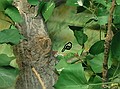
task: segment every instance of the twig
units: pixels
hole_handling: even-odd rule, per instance
[[[46,88],[40,76],[34,67],[33,66],[32,70],[35,74],[41,85],[43,89],[47,89]]]
[[[110,13],[108,19],[108,28],[106,37],[104,45],[104,56],[103,69],[102,78],[103,76],[103,83],[107,82],[108,78],[107,80],[108,66],[108,61],[110,48],[110,44],[113,36],[112,27],[112,25],[113,13],[115,6],[115,4],[116,0],[112,0],[112,5],[110,9]],[[106,88],[106,84],[103,84],[103,88]]]

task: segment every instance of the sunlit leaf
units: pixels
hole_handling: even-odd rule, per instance
[[[9,6],[5,11],[6,14],[15,22],[22,22],[23,20],[17,8],[13,6]]]
[[[5,54],[9,57],[13,57],[14,56],[12,46],[8,44],[0,44],[0,54]]]
[[[15,69],[11,68],[4,68],[0,67],[0,89],[6,88],[5,89],[9,87],[10,87],[15,84],[16,77],[18,73],[19,72]]]
[[[0,43],[7,43],[14,44],[18,44],[21,39],[22,36],[20,35],[18,30],[16,29],[7,29],[0,32]]]
[[[10,63],[10,67],[11,66],[18,69],[19,68],[17,63],[15,58],[14,61],[13,59]]]
[[[37,0],[27,0],[29,4],[30,3],[31,5],[35,5],[39,4],[39,1]]]
[[[99,40],[101,41],[98,41],[92,45],[90,49],[89,48],[89,53],[95,55],[102,53],[104,50],[104,40]]]
[[[77,2],[79,6],[83,6],[83,0],[78,0]]]
[[[13,61],[13,58],[9,57],[5,54],[0,54],[0,66],[8,66],[10,63],[12,59]]]
[[[49,2],[45,4],[43,10],[42,9],[42,14],[46,22],[48,19],[49,19],[52,14],[53,11],[55,7],[55,3],[53,2]]]
[[[119,32],[115,34],[112,40],[111,47],[111,54],[112,58],[117,60],[120,61],[120,30]]]
[[[120,0],[116,0],[117,5],[120,5]]]
[[[8,21],[2,20],[0,18],[0,31],[4,29],[8,29],[10,27],[11,23],[7,22]]]
[[[54,89],[87,89],[88,87],[86,77],[85,77],[83,68],[81,63],[77,63],[79,64],[75,64],[71,65],[64,69],[63,70],[61,73],[59,78],[57,82],[54,87],[56,88]]]
[[[2,12],[0,12],[0,31],[4,29],[8,29],[9,28],[11,24],[13,24],[12,20]]]

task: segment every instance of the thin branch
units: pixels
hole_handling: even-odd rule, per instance
[[[110,44],[113,36],[112,27],[113,11],[114,13],[115,4],[116,0],[112,0],[112,5],[110,9],[108,20],[108,28],[106,37],[104,45],[105,50],[104,51],[104,56],[103,69],[102,78],[103,76],[103,83],[107,82],[108,78],[107,80],[108,66],[108,61],[110,49]],[[107,85],[103,84],[103,88],[106,88],[106,86]]]
[[[32,70],[35,74],[41,85],[43,89],[47,89],[46,88],[43,81],[42,80],[40,76],[34,67],[33,66]]]

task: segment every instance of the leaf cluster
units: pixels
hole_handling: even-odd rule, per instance
[[[88,21],[86,21],[85,25],[81,27],[81,26],[68,25],[68,27],[72,30],[77,41],[80,46],[82,46],[82,48],[79,54],[77,53],[73,53],[77,55],[75,55],[70,57],[71,58],[66,58],[66,56],[70,55],[70,54],[63,56],[60,57],[60,61],[59,62],[56,66],[56,68],[59,72],[60,76],[57,82],[54,87],[56,88],[54,89],[102,89],[102,84],[103,86],[102,79],[103,62],[104,56],[104,39],[101,39],[94,43],[93,44],[87,51],[83,49],[85,49],[85,45],[84,45],[88,40],[89,36],[86,34],[85,33],[85,26],[92,21],[97,22],[97,23],[100,27],[104,26],[106,27],[108,23],[108,18],[111,5],[111,1],[109,0],[107,2],[104,0],[88,0],[90,1],[82,0],[67,0],[66,5],[72,6],[76,6],[77,8],[77,13],[75,14],[78,14],[84,11],[87,11],[94,15],[94,19],[92,16]],[[105,83],[108,84],[108,88],[116,87],[113,85],[116,84],[117,84],[117,88],[119,87],[120,77],[120,70],[119,72],[120,64],[120,56],[119,58],[120,52],[120,48],[119,50],[120,44],[119,46],[120,41],[119,36],[120,33],[118,24],[120,24],[119,19],[120,18],[119,9],[120,1],[118,0],[116,0],[117,6],[116,4],[115,10],[113,16],[113,23],[112,27],[114,32],[113,40],[112,38],[111,44],[109,56],[108,65],[108,82]],[[108,29],[105,29],[105,33],[107,30]],[[67,61],[70,60],[70,62]],[[81,11],[80,9],[81,7]],[[71,61],[72,59],[72,63]],[[74,59],[74,63],[73,61]]]

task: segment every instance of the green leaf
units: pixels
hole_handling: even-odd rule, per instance
[[[39,4],[38,11],[37,15],[39,15],[42,11],[43,8],[46,3],[47,2],[41,1]]]
[[[108,16],[99,16],[98,19],[98,24],[100,25],[104,25],[108,23]]]
[[[7,0],[12,6],[13,1],[14,0]]]
[[[29,4],[30,3],[32,5],[38,5],[39,3],[39,1],[37,0],[27,0]]]
[[[120,24],[120,5],[117,5],[115,8],[115,12],[113,16],[114,16],[114,21],[113,19],[114,24]]]
[[[117,5],[120,5],[120,0],[116,0]]]
[[[71,58],[75,57],[75,53],[71,52],[68,53],[68,54],[63,57],[67,60]]]
[[[69,27],[74,33],[74,35],[78,43],[82,46],[83,46],[83,45],[87,40],[88,39],[87,35],[83,33],[83,27],[75,26],[69,26]]]
[[[17,44],[18,44],[21,39],[21,35],[20,35],[18,30],[16,29],[7,29],[0,32],[0,42],[1,44],[4,43]]]
[[[23,20],[17,8],[13,6],[9,6],[5,11],[6,14],[15,22],[22,22]]]
[[[92,70],[96,73],[101,73],[102,72],[103,62],[103,54],[98,54],[100,55],[96,55],[92,60],[89,60],[87,61],[90,66],[91,66]]]
[[[8,66],[10,63],[12,59],[13,61],[13,58],[9,57],[5,54],[0,54],[0,66]]]
[[[90,60],[88,59],[87,61],[90,66],[91,66],[92,70],[96,73],[101,73],[102,71],[103,65],[104,53],[100,53],[102,54],[99,54],[95,56],[94,57],[94,58]],[[110,57],[109,56],[108,63],[108,68],[110,68],[112,64],[111,59],[110,61]]]
[[[104,24],[108,23],[108,15],[109,13],[106,8],[100,7],[99,9],[98,7],[97,14],[98,18],[97,16],[98,22],[98,24],[102,25],[106,25]]]
[[[79,6],[78,2],[77,1],[79,0],[67,0],[66,3],[66,5],[71,6]]]
[[[0,0],[0,11],[4,11],[5,10],[7,6],[9,6],[10,3],[6,0]]]
[[[111,57],[116,60],[120,61],[120,31],[118,32],[114,35],[114,36],[112,40],[111,47]]]
[[[89,53],[93,55],[96,55],[102,53],[104,50],[104,40],[99,40],[101,41],[98,41],[92,45],[90,49],[89,48]]]
[[[16,64],[16,59],[15,59],[10,62],[10,66],[18,69],[19,68],[17,62]]]
[[[51,2],[46,3],[44,6],[43,11],[42,9],[42,14],[46,22],[48,19],[49,19],[52,14],[53,11],[55,7],[55,3],[50,1]]]
[[[74,36],[75,36],[77,41],[81,46],[86,42],[88,38],[86,34],[85,34],[81,31],[79,31],[75,30],[74,32]]]
[[[111,67],[108,71],[108,78],[115,79],[113,78],[117,78],[117,76],[120,76],[120,62],[118,62],[113,65]]]
[[[97,14],[98,18],[100,16],[105,16],[109,14],[109,13],[106,8],[100,7],[99,9],[98,7]]]
[[[67,63],[67,60],[63,57],[62,56],[59,62],[55,67],[59,73],[66,67],[70,65],[70,64]]]
[[[87,89],[88,87],[86,78],[84,72],[84,70],[81,63],[77,63],[79,64],[75,64],[71,65],[64,69],[63,70],[61,73],[59,78],[56,84],[54,85],[55,89]]]
[[[90,89],[104,89],[102,88],[102,84],[100,85],[96,84],[98,83],[102,83],[102,78],[96,75],[93,80],[91,84],[88,85],[90,85],[89,88]],[[93,84],[95,85],[92,85]]]
[[[15,82],[18,72],[16,69],[10,68],[4,68],[0,67],[0,89],[5,88],[11,87],[11,86],[15,84]]]
[[[9,44],[0,44],[0,54],[5,54],[9,57],[13,57],[14,56],[13,51],[13,49],[11,45]]]
[[[105,6],[106,6],[106,1],[104,0],[92,0],[99,4],[101,4]]]

